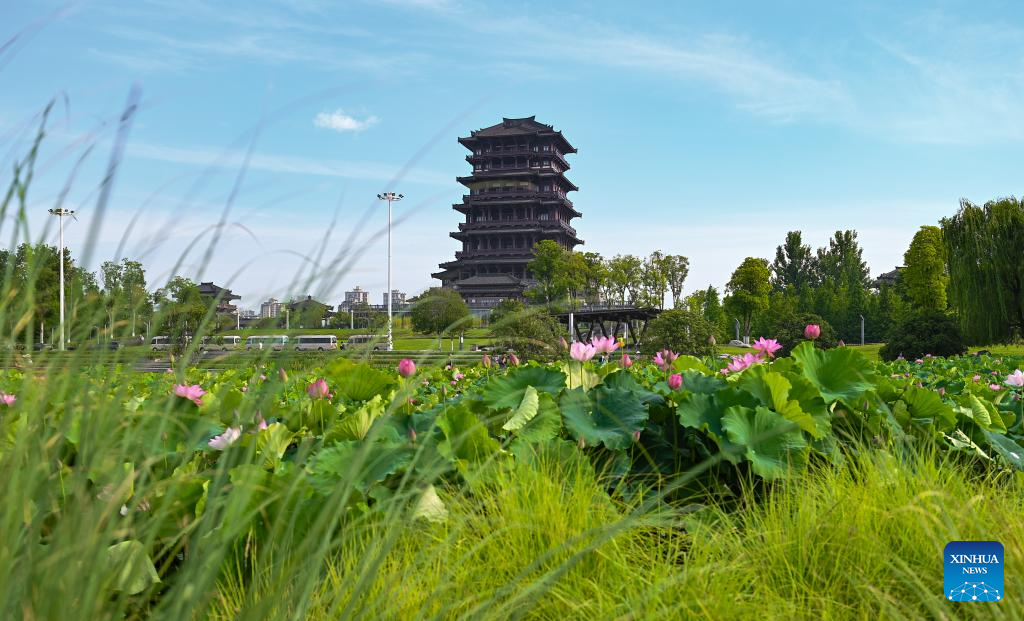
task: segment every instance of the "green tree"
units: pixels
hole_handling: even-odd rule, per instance
[[[667,257],[660,251],[656,249],[643,264],[641,276],[644,292],[641,304],[645,306],[653,306],[660,309],[664,307],[664,299],[669,287],[669,280],[667,272]]]
[[[772,265],[773,279],[773,285],[777,291],[783,291],[790,287],[797,291],[810,287],[813,283],[816,269],[815,258],[809,245],[803,244],[801,231],[788,231],[784,244],[777,247],[775,259]]]
[[[944,311],[948,305],[946,291],[948,283],[948,277],[946,273],[946,252],[941,229],[935,226],[922,226],[915,235],[908,249],[904,255],[904,268],[900,274],[900,278],[906,286],[908,296],[918,309]]]
[[[542,240],[533,246],[534,258],[528,263],[528,269],[536,283],[529,295],[538,302],[549,304],[565,295],[564,281],[560,280],[561,273],[565,266],[567,251],[556,242],[552,240]]]
[[[1024,203],[1014,197],[987,202],[982,207],[962,199],[959,213],[941,221],[949,272],[949,299],[956,310],[965,339],[970,343],[981,344],[1011,340],[1024,334],[1024,270],[1021,265],[1024,254]]]
[[[159,289],[153,294],[153,301],[158,310],[156,321],[160,332],[170,336],[178,342],[186,335],[193,336],[198,333],[209,309],[208,305],[203,299],[195,282],[177,275],[169,281],[166,286]]]
[[[771,274],[766,259],[747,257],[733,273],[726,287],[727,295],[725,303],[727,310],[740,320],[743,334],[749,338],[753,318],[756,313],[766,310],[769,304],[769,294],[771,290],[770,278]]]
[[[671,293],[673,302],[673,307],[679,307],[682,295],[683,287],[689,271],[689,259],[681,255],[665,255],[663,262],[663,266],[667,280],[668,288]]]
[[[707,356],[714,355],[716,351],[714,339],[715,327],[698,312],[681,308],[665,311],[649,322],[644,333],[642,347],[645,352],[652,352],[667,349],[680,353],[698,356]]]
[[[440,335],[451,330],[468,327],[471,319],[470,311],[464,300],[454,289],[435,287],[430,289],[416,299],[410,311],[412,326],[415,331],[426,334],[435,334]]]
[[[616,300],[619,304],[624,305],[628,302],[634,305],[640,296],[643,286],[642,278],[643,270],[643,261],[634,255],[617,255],[608,262],[608,275],[611,289]]]
[[[526,307],[521,304],[510,303],[502,305],[497,314],[492,312],[491,321],[491,332],[500,347],[516,352],[523,359],[544,360],[554,358],[559,353],[559,340],[564,332],[561,324],[543,309],[538,307]]]

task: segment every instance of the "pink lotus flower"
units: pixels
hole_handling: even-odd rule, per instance
[[[518,357],[514,353],[510,353],[509,355],[509,359],[510,363],[514,366],[518,366],[520,365],[520,361]]]
[[[328,397],[330,390],[328,385],[325,380],[321,378],[308,386],[306,390],[310,397],[315,400],[319,400]]]
[[[412,376],[416,371],[416,364],[411,359],[405,358],[398,363],[398,373],[403,377],[407,378]]]
[[[592,344],[598,354],[605,354],[610,353],[618,349],[619,345],[613,337],[597,337],[592,340]]]
[[[453,377],[456,381],[464,379],[465,375],[460,372],[456,372]]]
[[[809,324],[805,327],[804,334],[805,338],[810,340],[814,340],[820,337],[821,333],[820,325],[814,324]]]
[[[1005,382],[1007,386],[1015,387],[1019,388],[1024,387],[1024,373],[1019,368],[1016,371],[1008,376]]]
[[[560,345],[563,349],[567,349],[570,347],[569,346],[564,337],[560,337]]]
[[[974,375],[972,379],[973,382],[978,382],[981,380],[981,376],[979,375]]]
[[[570,355],[572,359],[580,362],[584,362],[593,358],[597,351],[593,345],[580,342],[574,342],[570,348]]]
[[[268,425],[266,421],[263,417],[261,413],[257,412],[257,422],[258,420],[257,426],[259,430],[264,430],[268,428]]]
[[[173,393],[177,396],[190,400],[198,406],[202,406],[202,397],[207,393],[198,385],[173,385]]]
[[[482,357],[481,364],[486,368],[488,368],[492,366],[492,361],[491,357],[487,354],[485,353]]]
[[[668,380],[668,385],[670,389],[674,391],[679,389],[682,385],[682,378],[681,374],[671,374]]]
[[[638,430],[634,432],[633,437],[633,438],[635,442],[639,442],[641,436],[641,432],[642,431]]]
[[[284,382],[288,382],[288,376],[284,368],[280,368],[279,371],[279,375],[280,379]]]
[[[922,359],[916,359],[915,362],[915,364],[919,364],[919,365],[924,363],[924,360]]]
[[[265,374],[261,374],[259,377],[260,381],[266,381],[267,377]]]
[[[739,355],[732,356],[730,363],[727,364],[727,370],[731,372],[740,372],[758,363],[762,362],[762,358],[758,355],[746,353],[741,356]]]
[[[946,391],[944,387],[940,387],[937,391],[940,396],[944,396],[946,393]]]
[[[15,395],[2,392],[0,392],[0,404],[9,407],[15,403],[17,399]]]
[[[241,429],[237,427],[229,427],[221,434],[212,438],[208,442],[208,446],[216,450],[222,451],[237,441],[241,436]]]
[[[450,383],[452,386],[456,386],[457,385],[457,381],[453,380],[451,380]]]
[[[620,363],[623,368],[628,368],[632,366],[633,362],[628,353],[623,353]]]
[[[656,353],[652,361],[663,370],[666,371],[671,367],[673,363],[678,357],[678,354],[666,349]]]
[[[990,389],[996,391],[1001,390],[1003,387],[999,384],[992,383],[988,385]]]
[[[767,339],[761,337],[753,344],[753,348],[770,358],[773,358],[775,353],[783,347],[776,339]]]
[[[415,443],[417,438],[417,433],[415,429],[414,428],[410,428],[409,433],[410,439],[412,443]]]
[[[844,340],[840,339],[838,343],[838,347],[846,347]]]

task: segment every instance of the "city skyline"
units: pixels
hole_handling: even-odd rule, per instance
[[[787,230],[800,229],[811,246],[823,246],[835,229],[857,229],[873,276],[894,269],[917,227],[954,213],[961,196],[979,203],[1016,192],[1020,142],[1024,141],[1024,91],[1018,6],[1004,3],[888,6],[881,2],[834,8],[793,2],[769,8],[749,2],[742,11],[662,5],[649,13],[569,2],[555,10],[531,2],[501,20],[484,20],[497,4],[393,0],[388,3],[244,5],[245,10],[217,10],[209,2],[64,5],[46,2],[11,7],[0,40],[22,34],[0,59],[0,83],[8,86],[0,110],[4,176],[30,143],[43,105],[57,98],[28,205],[32,231],[54,241],[57,228],[45,219],[86,145],[95,144],[67,197],[79,220],[66,222],[68,244],[77,258],[90,254],[90,269],[114,255],[129,230],[122,254],[144,261],[152,288],[164,281],[188,244],[203,235],[178,272],[197,281],[213,281],[252,301],[308,294],[337,302],[356,281],[379,296],[384,289],[384,214],[374,197],[381,191],[402,191],[408,199],[396,208],[394,285],[412,295],[439,284],[429,273],[459,247],[448,235],[458,221],[451,208],[464,193],[456,178],[470,173],[457,137],[505,118],[535,117],[566,132],[580,152],[572,160],[582,251],[645,255],[657,249],[691,258],[686,291],[721,285],[746,254],[771,258]],[[142,95],[102,226],[95,228],[95,247],[85,248],[118,118],[134,84]],[[309,262],[328,263],[341,247],[354,257],[329,287],[309,279]],[[207,262],[206,245],[223,216],[225,225]]]

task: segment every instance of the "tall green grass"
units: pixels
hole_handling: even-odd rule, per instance
[[[520,465],[491,485],[448,497],[449,517],[442,523],[403,519],[381,522],[345,534],[312,588],[305,615],[314,619],[335,619],[341,611],[358,618],[405,619],[461,618],[592,619],[963,619],[1015,619],[1024,616],[1020,597],[1024,564],[1024,499],[1019,478],[1002,475],[976,475],[923,453],[901,461],[882,451],[869,453],[842,468],[822,468],[757,495],[746,493],[728,506],[691,506],[657,514],[636,514],[609,499],[592,469],[580,463],[549,460]],[[950,540],[998,540],[1006,547],[1006,599],[996,604],[947,602],[943,597],[943,548]],[[297,611],[265,604],[284,601],[272,565],[229,576],[219,584],[213,617],[221,619],[254,618],[253,610],[286,619]],[[605,538],[611,526],[622,529]]]

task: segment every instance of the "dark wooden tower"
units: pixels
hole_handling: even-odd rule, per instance
[[[440,264],[441,271],[433,274],[444,286],[457,290],[472,308],[490,308],[506,298],[521,298],[525,289],[534,282],[526,266],[532,258],[534,244],[545,239],[553,240],[569,251],[583,243],[570,223],[573,217],[582,217],[567,196],[567,192],[579,190],[563,175],[570,167],[564,156],[577,151],[563,136],[550,125],[539,123],[532,117],[515,119],[506,118],[499,124],[472,132],[469,137],[459,138],[459,142],[472,152],[465,158],[473,167],[471,175],[456,179],[469,189],[462,202],[452,207],[466,218],[450,236],[462,243],[462,249],[456,252],[455,260]]]

